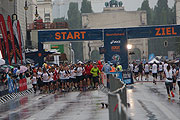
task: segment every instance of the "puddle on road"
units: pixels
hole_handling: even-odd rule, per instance
[[[38,112],[39,111],[43,110],[44,109],[51,104],[52,104],[56,101],[61,97],[63,96],[61,95],[57,95],[59,94],[55,95],[54,95],[49,98],[44,100],[42,98],[41,102],[36,103],[29,107],[23,109],[19,111],[18,112],[13,112],[13,110],[15,111],[15,109],[21,106],[23,107],[24,106],[29,102],[28,97],[24,97],[18,100],[18,99],[15,101],[11,101],[6,104],[5,103],[0,111],[1,113],[4,112],[4,113],[10,111],[12,111],[5,116],[1,115],[0,118],[0,119],[7,120],[16,120],[25,119]]]

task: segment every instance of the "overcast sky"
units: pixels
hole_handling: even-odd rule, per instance
[[[62,2],[66,2],[65,3],[64,5],[60,5],[60,9],[57,7],[59,7],[58,5],[54,5],[53,8],[53,16],[54,18],[59,17],[59,14],[62,18],[62,16],[66,16],[67,18],[67,14],[68,6],[69,2],[73,1],[74,2],[79,2],[79,4],[80,4],[82,0],[52,0],[55,1],[59,1],[60,4],[62,4]],[[123,2],[123,6],[124,6],[126,11],[136,11],[140,6],[141,8],[141,5],[143,1],[144,0],[121,0]],[[107,1],[111,1],[109,0],[91,0],[92,6],[94,12],[102,12],[103,10],[104,5],[105,7],[105,2]],[[158,0],[149,0],[150,4],[151,9],[152,8],[156,5]],[[170,8],[171,7],[174,5],[174,0],[168,0],[168,4]],[[121,1],[119,0],[117,0],[119,1]],[[60,10],[60,14],[59,12]],[[79,7],[80,9],[80,6]]]

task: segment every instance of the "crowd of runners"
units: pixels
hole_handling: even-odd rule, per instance
[[[180,98],[180,63],[175,64],[173,63],[169,63],[165,61],[166,62],[161,62],[157,64],[156,62],[155,62],[151,64],[147,63],[143,64],[142,62],[138,64],[134,62],[129,64],[129,67],[133,74],[133,76],[134,80],[139,81],[150,81],[149,76],[153,76],[153,82],[156,86],[156,84],[158,77],[160,81],[165,81],[165,85],[167,90],[168,98],[175,97],[174,93],[173,92],[176,88],[176,84],[178,85],[179,89],[179,100]]]

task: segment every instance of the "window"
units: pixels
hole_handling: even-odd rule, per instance
[[[168,47],[168,41],[164,41],[164,47]]]

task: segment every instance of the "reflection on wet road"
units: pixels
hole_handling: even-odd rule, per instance
[[[33,120],[41,120],[48,119],[46,120],[52,119],[52,120],[56,119],[67,120],[95,120],[103,118],[104,120],[108,120],[108,110],[106,109],[101,109],[101,105],[99,104],[102,102],[106,102],[107,104],[107,96],[101,92],[99,91],[90,91],[82,93],[78,92],[74,92],[65,94],[49,95],[45,95],[35,96],[33,95],[20,98],[13,101],[9,101],[8,103],[0,105],[1,108],[0,113],[0,119],[7,120],[18,120],[22,119]]]
[[[180,101],[178,97],[178,90],[175,91],[175,98],[173,98],[170,100],[168,100],[168,99],[164,83],[159,83],[156,85],[155,85],[152,83],[137,83],[132,87],[128,89],[127,90],[128,102],[130,103],[130,107],[128,110],[130,117],[135,120],[180,120],[180,113],[179,115],[180,107]]]
[[[96,90],[97,91],[79,92],[74,92],[63,94],[59,94],[53,95],[55,94],[39,95],[31,95],[19,98],[0,105],[0,120],[18,120],[22,119],[31,120],[108,120],[109,118],[108,113],[108,109],[102,109],[100,103],[107,103],[108,99],[107,95],[106,95],[100,91]],[[128,86],[127,91],[128,103],[131,105],[128,109],[129,116],[134,120],[180,120],[180,113],[179,115],[180,107],[180,102],[178,98],[178,90],[175,91],[175,98],[168,100],[164,83],[158,83],[156,86],[152,83],[137,83],[132,86]]]

